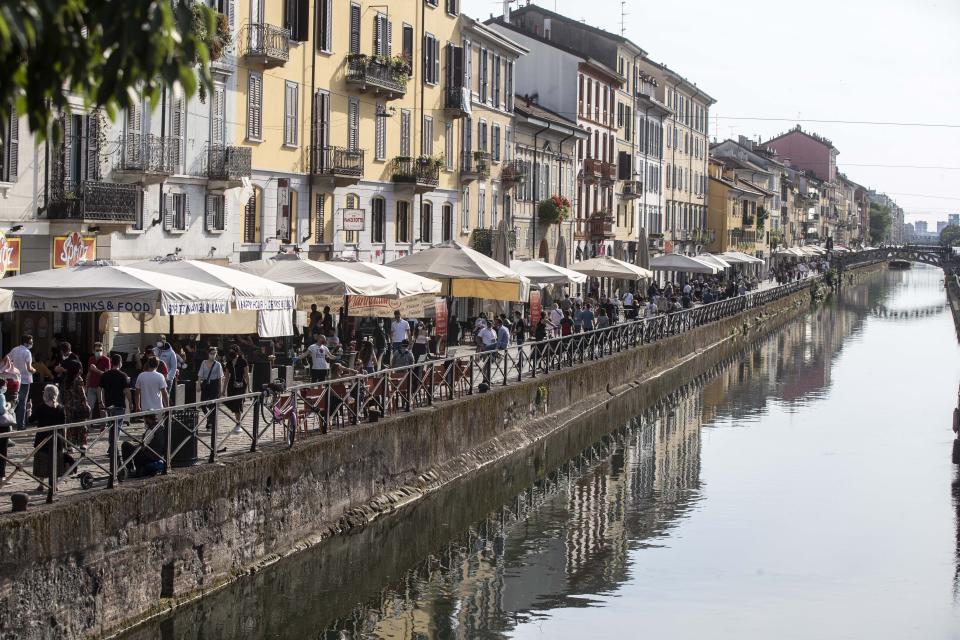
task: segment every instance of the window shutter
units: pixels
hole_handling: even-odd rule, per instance
[[[401,110],[401,155],[407,157],[411,156],[410,134],[411,136],[410,125],[410,112],[407,110]]]
[[[248,83],[248,102],[247,125],[247,137],[251,139],[260,139],[262,131],[262,77],[254,73],[250,73]]]
[[[222,88],[216,88],[213,95],[212,108],[213,113],[211,143],[215,145],[223,145],[225,137],[224,127],[225,105],[225,90]]]
[[[351,150],[357,150],[359,143],[358,137],[359,119],[359,101],[355,98],[351,98],[349,105],[348,122],[348,145]]]
[[[386,44],[385,42],[386,56],[388,57],[392,57],[392,22],[385,18],[386,30]]]
[[[505,161],[510,161],[512,156],[512,141],[513,133],[511,127],[507,127],[505,131],[504,147],[504,151],[503,155]]]
[[[382,50],[382,36],[381,32],[382,28],[381,14],[376,14],[374,18],[375,22],[374,37],[374,52],[376,56],[381,56],[385,53]]]
[[[433,39],[433,72],[432,79],[434,83],[439,82],[440,74],[440,44],[438,39]]]
[[[215,230],[216,226],[215,221],[215,208],[216,204],[214,195],[208,194],[206,200],[206,206],[205,225],[207,230],[210,231]]]
[[[386,151],[386,118],[382,117],[376,117],[375,130],[375,155],[377,160],[384,160]],[[378,112],[386,109],[384,103],[377,103],[376,108]]]
[[[462,54],[465,62],[464,67],[464,81],[462,86],[472,89],[472,52],[471,45],[469,40],[464,40],[463,45],[463,50]]]
[[[11,110],[8,134],[5,142],[6,148],[2,150],[6,157],[6,179],[10,182],[16,182],[18,173],[19,136],[19,120],[15,106]],[[1,180],[5,176],[0,176]]]
[[[164,231],[170,231],[173,227],[172,198],[170,194],[163,193],[161,196],[162,222]]]
[[[360,41],[361,19],[361,9],[359,5],[351,4],[350,13],[350,53],[355,54],[360,53]]]
[[[184,101],[182,97],[176,97],[173,103],[171,118],[171,129],[174,147],[172,151],[171,158],[175,170],[178,170],[181,164],[181,151],[183,143],[183,137]]]
[[[294,39],[299,42],[303,42],[307,40],[309,36],[309,18],[310,4],[309,0],[297,0],[297,10],[295,28],[295,35]]]
[[[98,180],[100,175],[99,136],[99,113],[95,111],[86,117],[87,128],[85,146],[86,144],[86,156],[85,177],[90,180]]]
[[[323,50],[328,51],[332,50],[332,37],[333,17],[332,0],[323,0],[324,2],[323,6],[325,10],[324,39],[322,44]],[[359,21],[358,19],[357,31],[359,35]],[[359,53],[359,38],[357,44]]]
[[[184,210],[184,214],[182,218],[178,221],[179,223],[178,230],[184,230],[187,228],[190,218],[190,200],[188,194],[183,194]]]

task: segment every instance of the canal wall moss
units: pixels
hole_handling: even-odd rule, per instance
[[[565,451],[595,437],[595,430],[570,428],[586,416],[595,415],[590,424],[611,426],[609,420],[600,417],[618,402],[628,409],[663,398],[686,380],[808,308],[810,293],[803,291],[770,304],[656,343],[573,368],[371,424],[356,425],[323,437],[306,438],[291,449],[269,448],[142,482],[127,482],[117,489],[64,498],[54,504],[0,517],[0,629],[4,638],[67,638],[101,636],[132,622],[221,587],[233,579],[336,534],[365,525],[447,484],[543,441],[569,439]]]

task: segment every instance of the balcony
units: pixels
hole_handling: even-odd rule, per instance
[[[607,185],[612,185],[617,179],[617,167],[614,163],[600,162],[600,176],[601,182]]]
[[[625,200],[631,200],[643,197],[644,186],[642,182],[637,180],[629,180],[624,182],[623,190],[620,197]]]
[[[395,63],[385,59],[367,56],[363,54],[350,54],[347,59],[347,72],[346,79],[349,84],[354,85],[362,92],[372,89],[374,93],[385,99],[396,99],[405,96],[410,70],[409,65],[400,58]]]
[[[489,178],[491,157],[489,153],[485,151],[476,151],[474,152],[466,151],[462,153],[461,170],[460,174],[462,182],[470,182]]]
[[[332,187],[338,187],[347,186],[358,183],[363,176],[364,170],[364,150],[354,150],[333,146],[324,147],[310,147],[312,176]]]
[[[470,89],[466,87],[453,86],[444,88],[444,103],[445,113],[448,117],[456,119],[469,116],[471,112]]]
[[[415,193],[423,193],[431,191],[437,187],[439,180],[440,162],[430,157],[413,158],[400,156],[393,159],[393,165],[392,182],[397,185],[412,186]]]
[[[242,179],[251,177],[251,149],[247,147],[216,145],[211,145],[208,150],[207,174],[208,180],[208,189],[227,189],[242,186]]]
[[[504,164],[501,170],[501,184],[508,189],[518,185],[522,185],[526,182],[527,178],[526,164],[520,160],[514,160]]]
[[[608,186],[614,183],[617,175],[616,166],[611,163],[604,162],[600,160],[587,158],[583,162],[582,179],[588,183],[593,183],[600,182]]]
[[[136,223],[140,187],[134,184],[124,184],[89,180],[76,183],[69,181],[52,185],[51,197],[47,213],[48,219],[123,225]]]
[[[599,240],[612,239],[614,236],[614,218],[611,212],[605,211],[601,211],[593,213],[589,220],[589,235],[592,240]]]
[[[272,68],[284,65],[289,60],[290,38],[290,30],[267,24],[249,24],[241,34],[241,40],[244,44],[244,56],[249,63],[259,65],[265,68]]]
[[[754,215],[750,214],[743,214],[742,217],[742,225],[745,227],[749,227],[754,225],[755,219]]]
[[[161,183],[174,173],[179,141],[173,138],[133,133],[123,136],[112,178],[121,183],[135,183],[146,185]]]
[[[756,243],[756,232],[752,231],[747,231],[740,229],[733,229],[729,231],[729,243],[736,246],[753,245]]]

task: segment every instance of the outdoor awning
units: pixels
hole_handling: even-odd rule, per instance
[[[326,263],[387,279],[396,283],[399,297],[428,294],[434,296],[439,295],[442,289],[442,283],[437,280],[425,277],[389,266],[376,263],[355,261],[337,261]]]
[[[650,260],[650,268],[654,271],[665,271],[708,274],[714,275],[721,270],[721,268],[696,258],[680,254],[671,253],[657,256]]]
[[[732,264],[720,257],[709,253],[705,254],[698,254],[695,259],[706,262],[722,270],[730,268]]]
[[[4,313],[13,311],[13,291],[6,289],[0,289],[0,313]]]
[[[553,264],[539,260],[511,260],[510,268],[528,278],[532,282],[543,285],[552,284],[581,284],[586,282],[587,276],[581,273]]]
[[[443,282],[443,294],[454,296],[506,301],[523,301],[529,285],[528,279],[491,258],[457,242],[447,242],[406,256],[391,262],[388,266]]]
[[[135,263],[131,267],[181,277],[213,285],[230,287],[234,294],[233,308],[229,316],[205,314],[193,314],[176,319],[172,323],[155,318],[142,322],[136,314],[120,314],[120,333],[162,333],[166,332],[188,334],[230,335],[246,333],[256,333],[262,337],[276,337],[293,335],[293,310],[295,306],[295,292],[293,288],[249,273],[203,261],[164,258]]]
[[[159,313],[163,315],[182,315],[198,313],[228,314],[233,291],[227,287],[208,284],[176,276],[102,262],[96,262],[63,269],[53,269],[29,273],[4,279],[3,286],[14,292],[14,309],[31,311]]]
[[[653,277],[653,273],[649,270],[608,256],[603,256],[583,261],[577,262],[570,266],[570,269],[591,277],[601,278],[606,277],[627,280],[636,280]]]
[[[738,251],[729,251],[721,254],[720,255],[723,259],[732,264],[764,264],[763,260]]]

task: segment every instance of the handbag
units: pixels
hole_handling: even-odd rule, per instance
[[[202,383],[202,388],[201,390],[203,395],[209,397],[219,397],[219,385],[220,383],[219,378],[215,380],[211,380],[213,369],[213,364],[210,364],[207,374]],[[217,385],[213,394],[209,391],[214,388],[213,385]]]
[[[955,464],[960,465],[960,438],[956,438],[953,442],[952,459],[952,463]]]

